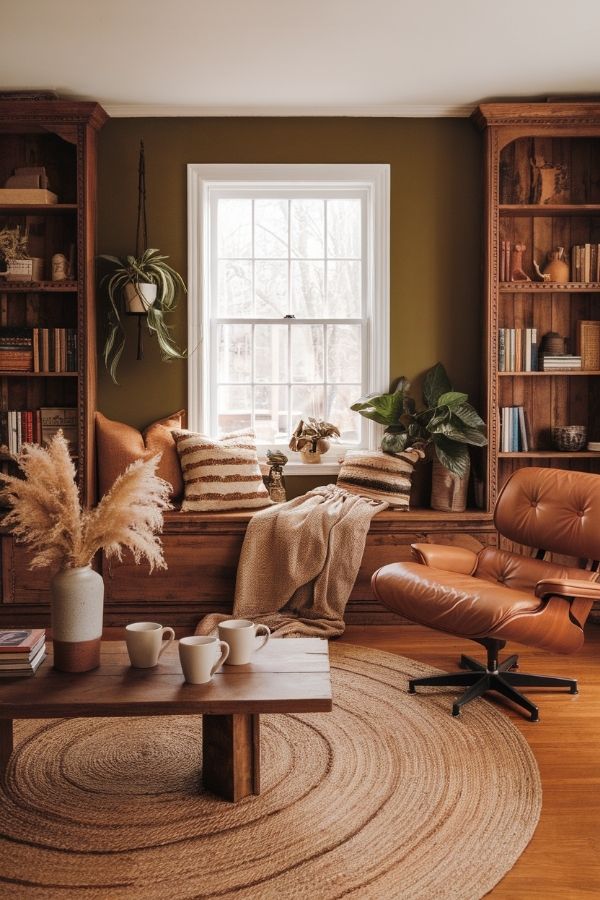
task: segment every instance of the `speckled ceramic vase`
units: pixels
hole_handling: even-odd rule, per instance
[[[51,581],[51,616],[55,669],[66,672],[86,672],[99,666],[103,618],[104,583],[102,577],[89,566],[62,569]]]

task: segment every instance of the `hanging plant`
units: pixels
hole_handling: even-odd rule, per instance
[[[105,365],[113,381],[117,383],[117,369],[126,344],[126,334],[123,318],[124,313],[138,316],[138,359],[143,359],[142,319],[145,317],[149,333],[156,337],[163,360],[168,361],[186,357],[186,351],[179,348],[172,338],[165,316],[175,308],[179,292],[186,292],[185,282],[179,273],[166,262],[170,258],[156,249],[140,249],[148,247],[148,230],[147,226],[144,146],[142,141],[140,147],[138,174],[138,205],[135,255],[120,257],[105,255],[100,256],[116,268],[100,281],[106,288],[110,304],[108,316],[108,332],[103,351]]]

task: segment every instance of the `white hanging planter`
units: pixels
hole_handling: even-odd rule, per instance
[[[128,282],[124,288],[124,294],[128,313],[146,313],[149,307],[153,305],[156,299],[157,293],[157,285],[152,283],[138,282]]]

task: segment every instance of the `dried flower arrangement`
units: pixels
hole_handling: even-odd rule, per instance
[[[0,479],[5,485],[1,496],[12,506],[3,523],[10,527],[17,540],[27,544],[34,553],[30,568],[58,565],[61,569],[88,566],[98,550],[103,549],[107,557],[121,558],[123,547],[131,550],[136,563],[147,560],[151,570],[166,567],[158,533],[162,530],[164,510],[171,507],[168,498],[170,486],[155,474],[159,457],[136,461],[117,478],[111,489],[93,510],[82,509],[75,479],[76,473],[64,435],[59,430],[46,447],[27,443],[16,460],[24,478],[0,473]]]
[[[0,255],[7,261],[18,259],[24,259],[28,258],[28,235],[27,231],[22,232],[19,226],[12,228],[5,226],[0,231]]]

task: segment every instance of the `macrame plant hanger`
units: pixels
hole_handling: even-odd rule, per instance
[[[135,254],[136,259],[140,259],[141,255],[148,249],[148,231],[146,205],[145,157],[144,141],[140,140],[139,158],[138,165],[138,198],[136,232]],[[142,318],[147,315],[145,312],[134,312],[128,314],[138,316],[138,322],[137,360],[142,360],[144,351],[143,344]]]

